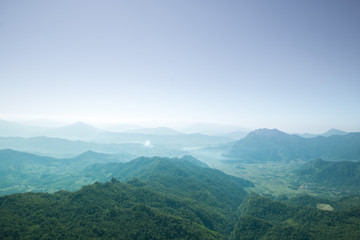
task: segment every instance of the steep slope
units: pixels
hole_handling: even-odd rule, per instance
[[[243,139],[236,142],[226,156],[237,159],[242,162],[253,163],[276,162],[287,162],[295,160],[302,160],[306,161],[318,158],[322,158],[326,160],[337,161],[347,160],[356,161],[360,158],[360,133],[350,133],[346,135],[339,136],[341,135],[327,137],[305,138],[295,135],[290,135],[275,129],[260,129],[250,133]]]

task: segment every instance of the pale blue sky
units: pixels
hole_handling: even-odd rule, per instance
[[[273,127],[292,132],[320,132],[332,127],[350,131],[360,131],[360,0],[252,1],[193,1],[188,0],[160,1],[46,1],[12,1],[0,0],[0,119],[23,119],[42,118],[94,122],[157,122],[170,125],[174,122],[206,122],[228,124],[249,128]]]

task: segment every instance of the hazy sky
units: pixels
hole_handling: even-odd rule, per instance
[[[220,0],[112,1],[79,1],[28,1],[0,0],[0,118],[5,120],[46,118],[62,120],[80,120],[90,122],[157,122],[161,124],[175,122],[204,122],[230,124],[250,128],[267,127],[296,132],[320,132],[332,127],[350,131],[360,131],[360,0],[342,0],[262,1]]]

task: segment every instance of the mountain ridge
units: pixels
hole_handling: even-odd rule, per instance
[[[334,135],[327,137],[319,136],[315,138],[304,138],[297,135],[291,135],[280,131],[276,129],[260,129],[249,133],[245,138],[235,142],[231,150],[224,155],[248,163],[276,162],[307,161],[320,158],[333,161],[350,160],[355,161],[360,159],[360,133],[351,133],[344,135]]]

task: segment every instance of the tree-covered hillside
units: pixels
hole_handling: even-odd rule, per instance
[[[295,202],[298,204],[287,203],[276,201],[260,195],[252,193],[247,198],[240,207],[240,217],[234,228],[234,230],[231,235],[232,239],[250,240],[259,239],[279,240],[296,239],[300,240],[311,239],[335,240],[360,239],[360,208],[359,204],[352,204],[350,208],[343,209],[339,206],[344,206],[342,202],[338,201],[332,203],[338,207],[334,209],[334,205],[332,206],[325,200],[326,204],[318,199],[311,200],[311,202],[318,202],[315,207],[309,206],[309,198],[301,198],[291,202]],[[358,197],[353,197],[351,201],[357,201]]]
[[[320,186],[335,187],[346,187],[347,189],[351,189],[356,190],[360,192],[360,161],[356,162],[345,161],[337,162],[331,162],[318,159],[307,163],[302,166],[294,171],[298,179],[297,181],[302,184],[315,184]]]
[[[173,197],[147,189],[124,184],[114,180],[103,184],[98,183],[85,187],[78,191],[73,193],[61,191],[54,194],[40,193],[28,193],[5,196],[0,198],[0,239],[6,239],[222,239],[222,235],[209,229],[215,224],[217,219],[213,217],[214,212],[197,205],[190,200]]]
[[[182,158],[164,158],[156,157],[150,158],[142,157],[129,162],[123,163],[96,164],[84,170],[84,174],[95,181],[105,181],[112,177],[114,177],[122,181],[128,181],[134,178],[138,178],[148,187],[156,190],[194,199],[211,205],[215,205],[232,210],[236,209],[246,195],[246,191],[242,188],[253,186],[252,183],[246,180],[228,175],[218,170],[209,168],[203,163],[190,156],[185,156]]]
[[[327,137],[304,138],[297,135],[290,135],[275,129],[260,129],[250,133],[244,138],[236,142],[227,154],[225,155],[237,160],[238,162],[249,163],[283,162],[289,162],[295,160],[300,160],[307,161],[319,158],[332,161],[342,161],[347,160],[352,161],[356,161],[360,159],[360,133],[351,133],[344,135],[335,135]]]
[[[53,194],[43,193],[26,193],[9,195],[0,197],[0,239],[249,239],[295,239],[299,240],[310,239],[330,240],[335,239],[359,239],[360,233],[360,208],[357,197],[350,197],[336,201],[328,201],[320,199],[313,199],[309,196],[281,202],[253,193],[248,195],[238,208],[236,220],[220,212],[218,207],[205,204],[191,198],[185,198],[150,189],[145,186],[135,186],[131,183],[126,184],[113,179],[109,182],[89,185],[76,192],[61,191]]]

